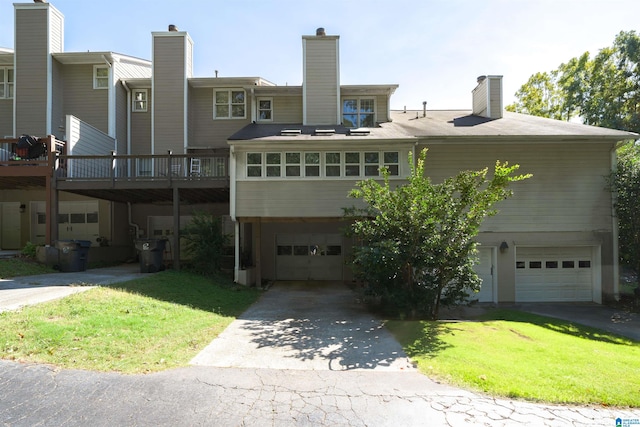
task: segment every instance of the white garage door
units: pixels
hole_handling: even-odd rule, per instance
[[[564,248],[552,247],[544,248],[516,248],[516,275],[515,298],[517,302],[538,302],[593,301],[593,263],[591,247],[568,247]]]
[[[478,302],[495,302],[494,295],[493,270],[492,248],[479,248],[478,258],[480,262],[474,266],[474,269],[482,281],[481,289],[478,294],[471,295],[471,300],[478,300]]]
[[[338,234],[277,234],[276,239],[276,279],[281,280],[342,280],[343,264],[342,235]]]

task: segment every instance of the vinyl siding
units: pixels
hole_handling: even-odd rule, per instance
[[[130,154],[151,154],[151,108],[147,108],[147,112],[131,112],[131,150]],[[148,95],[148,106],[150,106],[152,101],[153,96],[149,88]]]
[[[306,69],[304,79],[304,85],[306,97],[306,124],[313,125],[335,125],[337,121],[338,88],[339,84],[337,57],[338,42],[337,38],[306,38]]]
[[[277,96],[273,98],[273,122],[278,123],[287,124],[302,123],[302,98],[298,96]]]
[[[127,153],[127,124],[128,103],[127,92],[119,82],[116,86],[116,123],[117,153]],[[151,66],[145,66],[138,63],[134,63],[129,61],[125,58],[116,63],[114,80],[118,81],[128,78],[151,78]],[[150,133],[150,104],[151,91],[149,88],[148,95],[148,113],[132,113],[132,134],[134,125],[138,125],[138,114],[143,114],[146,119],[143,126],[145,139],[144,152],[146,154],[150,153],[150,142],[151,138]]]
[[[356,204],[356,200],[347,198],[348,192],[355,187],[356,180],[311,181],[303,180],[290,181],[286,180],[271,181],[265,180],[259,181],[237,181],[236,202],[236,217],[282,217],[286,218],[309,217],[343,217],[342,208]]]
[[[11,136],[13,135],[13,99],[0,99],[0,137]]]
[[[491,118],[502,118],[502,110],[501,87],[501,78],[488,78],[490,81],[490,88],[489,86],[490,94],[489,98],[490,106]]]
[[[109,90],[105,89],[93,89],[93,65],[86,65],[63,65],[64,73],[64,112],[77,117],[104,132],[108,134],[108,98]]]
[[[390,120],[388,115],[389,109],[389,97],[385,95],[379,95],[375,97],[376,107],[376,123],[387,122]]]
[[[50,19],[49,23],[50,29],[50,53],[56,53],[63,52],[64,46],[64,17],[58,10],[54,8],[49,5],[50,15]]]
[[[520,173],[533,173],[533,178],[512,185],[514,196],[497,204],[499,214],[487,219],[481,230],[487,232],[550,232],[611,231],[611,201],[604,177],[609,174],[611,144],[602,144],[480,145],[431,146],[427,155],[425,172],[437,183],[461,170],[475,170],[488,167],[491,171],[497,159],[520,165]]]
[[[185,108],[185,85],[186,81],[185,68],[185,35],[158,36],[154,36],[153,94],[154,134],[153,149],[155,154],[163,154],[170,150],[176,153],[184,153],[186,121],[184,116]]]
[[[109,155],[115,146],[115,140],[106,134],[73,116],[67,116],[67,154],[72,155]],[[93,177],[98,176],[107,177],[111,175],[110,163],[106,162],[98,162],[86,159],[77,159],[70,162],[68,166],[68,176],[73,177],[91,176]]]
[[[59,139],[64,139],[65,135],[65,128],[64,105],[63,106],[64,99],[63,92],[64,94],[63,71],[62,65],[57,60],[53,59],[52,62],[52,127],[51,132]]]
[[[208,88],[190,88],[190,108],[191,138],[189,142],[189,147],[206,148],[228,148],[227,142],[227,138],[251,122],[249,113],[246,119],[213,120],[214,89]]]
[[[486,79],[476,87],[473,92],[473,115],[486,116],[487,112],[487,81]]]
[[[16,9],[15,70],[16,118],[16,134],[46,135],[48,73],[49,65],[47,23],[48,11],[44,9]]]

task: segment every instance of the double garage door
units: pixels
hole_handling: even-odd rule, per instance
[[[343,279],[343,258],[342,235],[338,234],[280,234],[276,235],[276,275],[278,280],[323,280],[327,281]]]
[[[594,301],[594,262],[591,247],[573,247],[557,248],[517,248],[516,257],[516,275],[515,296],[516,302],[551,302],[574,301]]]

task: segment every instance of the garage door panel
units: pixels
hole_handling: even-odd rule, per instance
[[[343,263],[342,236],[338,234],[319,234],[300,233],[296,234],[277,234],[276,239],[276,279],[281,280],[342,280]]]
[[[516,275],[516,301],[523,302],[555,302],[578,301],[592,301],[593,295],[592,251],[590,247],[565,247],[563,248],[517,248]]]

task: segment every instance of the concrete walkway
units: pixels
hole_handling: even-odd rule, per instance
[[[92,285],[102,285],[131,280],[144,275],[139,272],[140,268],[138,264],[128,264],[120,266],[87,270],[82,272],[60,273],[62,272],[31,276],[23,276],[10,279],[0,279],[0,311],[15,310],[21,307],[61,298],[79,292],[85,291],[92,288]]]

